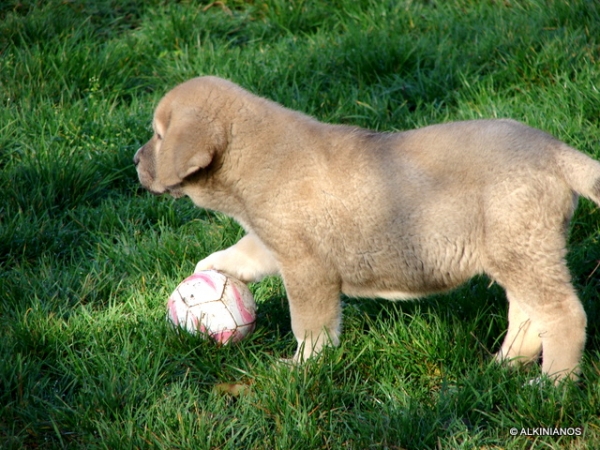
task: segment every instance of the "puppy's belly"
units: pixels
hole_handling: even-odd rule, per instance
[[[445,292],[449,291],[461,285],[476,273],[471,274],[463,274],[451,281],[434,283],[436,282],[412,285],[410,284],[396,283],[385,286],[386,283],[369,285],[367,284],[361,285],[351,284],[347,282],[342,282],[342,293],[350,297],[369,298],[380,298],[390,300],[406,300],[417,299],[428,295]]]
[[[350,297],[369,298],[380,298],[390,300],[407,300],[416,299],[427,295],[427,292],[411,292],[392,290],[385,290],[362,287],[343,285],[342,288],[342,292]]]
[[[375,259],[368,269],[364,265],[354,266],[347,265],[340,272],[342,280],[342,292],[351,297],[374,298],[382,298],[392,300],[405,300],[414,299],[437,293],[449,291],[461,285],[482,271],[474,259],[464,258],[465,252],[461,252],[460,256],[436,259],[423,262],[423,258],[417,258],[388,261],[389,264],[377,264]]]

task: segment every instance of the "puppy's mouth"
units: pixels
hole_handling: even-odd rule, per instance
[[[181,184],[176,185],[167,187],[159,186],[161,187],[144,185],[143,186],[147,191],[156,196],[160,196],[164,194],[168,194],[177,199],[183,197],[184,195]]]
[[[140,171],[138,167],[138,178],[142,187],[152,194],[156,196],[160,196],[164,194],[168,194],[175,198],[179,198],[184,196],[181,183],[174,185],[169,186],[165,186],[155,180],[153,176],[145,172]]]
[[[177,199],[183,197],[184,195],[182,188],[182,184],[180,182],[179,184],[171,186],[165,187],[163,193],[166,193]]]
[[[182,197],[185,195],[181,189],[168,189],[166,192],[174,198],[177,199]]]

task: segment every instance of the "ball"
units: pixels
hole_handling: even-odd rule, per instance
[[[167,308],[167,319],[175,326],[204,337],[208,336],[220,344],[226,344],[230,342],[237,342],[251,334],[255,327],[256,315],[256,304],[250,291],[244,283],[215,270],[206,270],[194,274],[182,281],[168,299]]]

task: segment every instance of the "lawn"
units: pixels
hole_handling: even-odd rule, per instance
[[[344,332],[341,346],[296,369],[279,363],[295,351],[285,293],[280,280],[273,277],[251,286],[259,307],[256,333],[237,345],[221,347],[171,328],[165,319],[167,297],[198,260],[237,241],[244,231],[223,214],[194,208],[189,200],[152,196],[140,187],[132,161],[133,153],[150,137],[153,106],[169,88],[193,76],[210,74],[227,78],[258,94],[328,122],[392,131],[454,120],[509,117],[544,130],[600,160],[600,4],[595,0],[386,0],[122,1],[6,0],[0,8],[0,449],[457,449],[600,449],[600,209],[582,199],[571,226],[568,263],[590,322],[581,383],[560,386],[526,384],[541,373],[538,364],[514,371],[491,362],[507,326],[505,293],[483,276],[448,294],[408,303],[344,298]],[[540,428],[563,430],[566,436],[540,436]]]

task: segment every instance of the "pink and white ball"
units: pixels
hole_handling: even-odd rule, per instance
[[[220,344],[239,341],[252,333],[255,327],[256,315],[256,306],[253,296],[248,288],[243,282],[213,270],[209,270],[196,273],[187,278],[179,284],[169,298],[167,308],[167,317],[175,326],[180,327],[193,334],[200,333],[201,336],[208,336]]]

